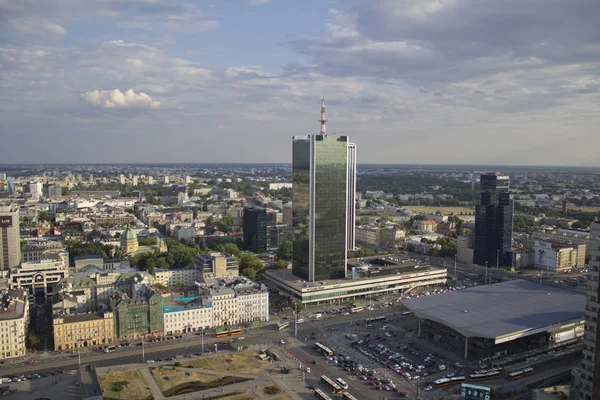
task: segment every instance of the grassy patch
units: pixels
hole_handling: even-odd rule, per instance
[[[250,374],[257,374],[262,372],[271,364],[267,361],[260,360],[257,353],[253,352],[247,353],[236,354],[217,356],[182,362],[182,366],[217,371]]]
[[[419,212],[433,214],[439,211],[444,215],[448,215],[452,214],[460,216],[461,211],[463,215],[473,215],[475,210],[472,208],[465,207],[445,206],[439,206],[441,207],[433,206],[402,206],[409,210],[415,212]]]
[[[104,374],[99,377],[102,389],[103,389],[103,399],[137,399],[144,400],[153,398],[150,391],[146,386],[146,383],[138,370],[131,370],[129,371],[116,372]]]

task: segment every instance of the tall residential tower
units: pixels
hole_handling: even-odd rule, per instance
[[[598,330],[598,321],[600,317],[600,287],[599,282],[600,272],[600,221],[596,221],[591,224],[590,244],[589,248],[590,256],[590,263],[587,282],[587,298],[585,314],[586,314],[582,364],[580,372],[580,382],[576,398],[583,400],[593,400],[600,399],[600,330]]]
[[[293,274],[308,281],[344,278],[346,274],[346,269],[348,242],[348,212],[349,142],[346,136],[333,137],[327,135],[326,124],[325,103],[322,99],[320,123],[322,127],[318,135],[294,136],[293,141],[293,256],[292,268]]]
[[[514,205],[509,192],[509,176],[502,176],[498,173],[489,173],[481,176],[480,185],[481,193],[480,204],[476,206],[475,219],[474,246],[474,264],[487,265],[495,267],[499,265],[512,266],[512,258],[511,254],[513,225],[513,211]]]
[[[19,210],[18,205],[13,204],[6,206],[0,205],[0,271],[9,270],[20,265],[21,259]]]

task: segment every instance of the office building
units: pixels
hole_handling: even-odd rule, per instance
[[[58,197],[62,196],[62,188],[60,185],[56,184],[44,184],[43,187],[43,196],[48,199],[54,199]]]
[[[7,184],[7,188],[9,196],[16,196],[17,192],[16,193],[15,178],[13,177],[8,177],[6,180]]]
[[[54,351],[73,350],[82,347],[106,345],[115,341],[115,332],[113,312],[105,312],[103,313],[90,313],[71,315],[54,315],[53,320]]]
[[[243,232],[244,240],[252,251],[257,252],[265,252],[267,248],[267,213],[266,209],[257,207],[245,207],[243,213]]]
[[[347,236],[348,250],[352,250],[356,247],[355,234],[355,223],[356,193],[356,144],[352,143],[348,143],[348,152],[347,161],[348,165],[347,192],[348,196],[347,205]]]
[[[43,184],[40,182],[30,182],[26,187],[26,192],[30,194],[32,199],[34,200],[38,200],[42,197],[43,191]]]
[[[48,257],[45,255],[54,253],[60,250],[64,250],[64,246],[62,242],[53,240],[45,239],[41,239],[37,240],[31,240],[24,243],[21,248],[21,255],[23,263],[31,263],[39,262],[43,259]]]
[[[326,279],[344,278],[346,274],[347,241],[348,235],[347,225],[348,185],[348,137],[344,136],[335,137],[327,135],[326,128],[325,104],[323,99],[321,111],[321,133],[316,135],[294,136],[293,141],[293,187],[292,191],[293,203],[293,255],[292,268],[294,275],[310,282]]]
[[[133,176],[132,179],[132,186],[138,186],[138,176]]]
[[[26,353],[26,338],[29,320],[29,305],[27,293],[22,290],[9,289],[0,292],[0,301],[1,305],[0,312],[0,360],[19,357],[24,357]]]
[[[471,234],[460,235],[456,240],[457,254],[457,261],[462,262],[472,263],[473,261],[474,250],[473,249],[473,235]]]
[[[10,269],[10,277],[14,287],[26,290],[30,296],[30,300],[34,300],[38,304],[43,304],[55,293],[54,288],[59,281],[69,276],[68,262],[69,256],[68,251],[62,250],[53,251],[45,254],[43,259],[33,262],[23,262],[20,266]]]
[[[12,268],[16,267],[20,264],[21,260],[20,233],[19,210],[18,205],[13,204],[6,206],[0,205],[0,271],[10,270]]]
[[[578,394],[580,400],[595,400],[600,398],[600,345],[600,331],[598,328],[598,320],[600,316],[600,287],[599,283],[600,273],[600,221],[594,221],[591,226],[591,242],[589,247],[590,257],[589,275],[587,283],[585,314],[585,324],[583,354],[582,365],[580,371],[580,382],[577,388]]]
[[[503,176],[498,173],[489,173],[481,176],[480,185],[481,189],[480,204],[476,206],[475,219],[474,246],[474,263],[480,265],[487,265],[495,267],[499,265],[512,266],[512,257],[511,253],[512,241],[513,210],[514,205],[509,192],[509,176]]]
[[[121,174],[119,178],[120,179],[120,183],[121,185],[125,185],[125,176]]]
[[[283,224],[287,225],[292,226],[293,222],[293,206],[291,202],[283,204],[282,209],[283,219],[282,217]]]
[[[205,280],[210,278],[233,277],[237,277],[239,274],[239,267],[236,258],[233,256],[228,254],[217,252],[212,252],[207,254],[199,254],[195,257],[194,264],[195,268],[199,271],[198,279]]]

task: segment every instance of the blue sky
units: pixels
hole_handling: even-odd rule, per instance
[[[592,0],[503,1],[481,0],[370,0],[326,1],[244,0],[224,2],[163,0],[19,0],[0,0],[0,138],[2,163],[43,162],[285,162],[291,160],[291,136],[317,132],[321,93],[327,98],[328,132],[347,135],[357,143],[359,162],[401,163],[599,165],[600,85],[600,2]]]

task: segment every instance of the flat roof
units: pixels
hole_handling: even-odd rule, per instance
[[[457,291],[405,300],[403,304],[421,318],[430,320],[446,325],[466,337],[481,337],[495,340],[497,344],[551,329],[565,324],[583,320],[586,300],[585,295],[576,292],[523,280],[513,280],[496,284],[473,287]]]
[[[408,279],[417,274],[429,273],[433,274],[442,272],[448,270],[443,268],[408,260],[404,263],[396,263],[395,261],[384,259],[384,257],[368,257],[370,258],[348,260],[349,273],[352,267],[363,268],[369,273],[364,273],[360,272],[358,276],[353,279],[349,277],[337,279],[326,279],[313,282],[308,282],[293,274],[291,269],[266,270],[265,275],[277,280],[284,282],[288,286],[300,292],[315,290],[319,288],[326,289],[343,284],[348,285],[373,282],[380,280],[386,281],[391,279],[404,278]],[[376,259],[391,263],[387,265],[380,265],[372,263]]]

